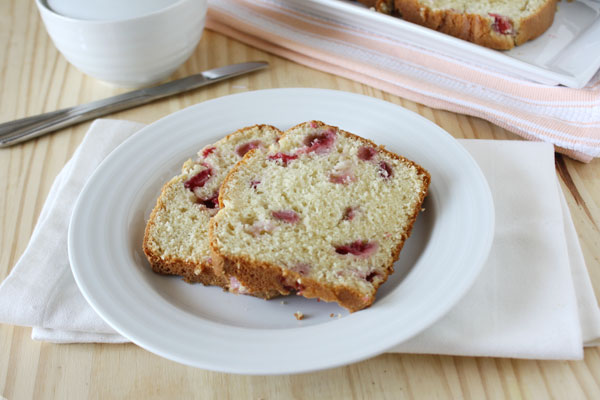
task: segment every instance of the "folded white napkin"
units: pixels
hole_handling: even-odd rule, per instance
[[[460,140],[461,144],[469,151],[486,176],[494,200],[496,221],[494,240],[489,257],[480,275],[465,297],[444,317],[420,335],[396,347],[393,351],[436,354],[489,355],[504,357],[546,359],[570,359],[582,357],[582,345],[597,345],[600,337],[600,313],[570,214],[555,173],[553,148],[549,145],[536,142],[470,140]]]
[[[553,148],[550,144],[514,141],[460,140],[480,165],[490,184],[496,207],[496,226],[494,244],[488,261],[472,289],[448,315],[418,336],[391,351],[545,359],[577,359],[582,357],[582,346],[600,338],[600,313],[585,266],[573,224],[554,171]],[[37,340],[61,343],[82,342],[127,342],[91,310],[78,289],[70,271],[67,254],[67,227],[74,203],[85,182],[96,167],[109,152],[143,125],[124,121],[96,120],[77,151],[58,176],[52,187],[28,246],[13,270],[0,286],[0,322],[33,327],[32,337]]]

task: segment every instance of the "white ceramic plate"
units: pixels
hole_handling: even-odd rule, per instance
[[[198,104],[164,118],[138,132],[109,155],[92,176],[78,199],[69,228],[69,254],[73,273],[81,291],[93,308],[116,330],[143,348],[175,361],[211,370],[248,374],[283,374],[309,371],[343,365],[376,355],[415,335],[446,313],[470,287],[487,257],[492,242],[494,219],[493,202],[485,179],[473,159],[448,133],[419,115],[387,102],[364,96],[342,92],[316,89],[275,89],[228,96]],[[271,124],[284,129],[309,119],[318,119],[366,137],[423,165],[433,175],[430,191],[422,212],[395,268],[397,272],[383,285],[373,306],[350,315],[337,305],[292,296],[269,301],[225,293],[221,289],[187,284],[175,277],[164,277],[152,273],[141,249],[145,223],[163,184],[178,171],[182,163],[204,146],[241,127],[259,123]],[[293,315],[297,311],[303,312],[307,318],[298,322]]]
[[[571,2],[565,1],[559,2],[553,25],[540,37],[508,51],[497,51],[473,44],[400,19],[372,11],[354,1],[344,0],[289,0],[295,6],[324,19],[330,19],[355,25],[370,32],[374,32],[449,56],[471,62],[512,76],[516,76],[549,85],[561,84],[573,88],[582,88],[600,68],[600,2],[596,0],[578,0]]]

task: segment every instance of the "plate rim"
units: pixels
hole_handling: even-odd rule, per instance
[[[115,148],[100,164],[89,178],[77,199],[69,225],[68,246],[69,259],[74,278],[85,299],[99,315],[106,322],[118,332],[133,342],[151,352],[183,364],[221,372],[255,375],[264,375],[300,373],[336,367],[360,361],[377,355],[421,332],[444,315],[464,296],[479,274],[489,253],[493,241],[494,221],[493,199],[489,187],[481,170],[468,152],[448,133],[440,127],[424,117],[401,106],[383,100],[360,94],[336,90],[305,88],[281,88],[251,91],[219,97],[187,107],[164,117],[141,129]],[[333,96],[351,97],[376,104],[384,104],[408,115],[444,136],[454,145],[455,149],[472,164],[473,170],[479,177],[479,182],[486,189],[483,194],[491,208],[487,213],[489,229],[484,236],[484,245],[478,255],[477,266],[469,277],[462,282],[463,288],[451,301],[447,302],[419,329],[413,332],[411,336],[402,338],[391,344],[387,344],[374,351],[350,358],[343,358],[309,367],[272,370],[268,369],[252,370],[231,368],[215,365],[197,360],[192,360],[176,357],[168,351],[158,348],[135,334],[132,335],[130,329],[124,326],[111,315],[107,315],[90,290],[80,267],[76,246],[78,238],[76,234],[78,228],[76,222],[84,209],[85,197],[87,193],[101,174],[104,168],[125,152],[129,146],[141,137],[157,129],[171,121],[175,121],[186,113],[192,113],[197,108],[205,107],[207,103],[213,104],[226,101],[233,98],[250,98],[263,95],[281,95],[300,92],[311,94],[327,94]],[[253,332],[262,330],[251,328]],[[246,329],[228,327],[228,329]],[[267,333],[273,331],[266,328]],[[310,327],[303,327],[298,329],[306,329]]]

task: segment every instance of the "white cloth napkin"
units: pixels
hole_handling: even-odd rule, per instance
[[[536,142],[469,140],[460,140],[461,144],[468,150],[479,165],[487,179],[494,200],[496,221],[494,241],[487,262],[475,283],[464,298],[444,317],[420,335],[396,347],[393,351],[436,354],[489,355],[504,357],[546,359],[569,359],[582,357],[582,344],[596,345],[600,336],[600,314],[570,213],[556,176],[552,146]]]
[[[572,221],[554,171],[553,150],[551,144],[513,141],[460,140],[480,165],[490,184],[496,207],[496,227],[494,244],[488,261],[472,289],[448,315],[418,336],[391,351],[546,359],[581,359],[583,344],[593,344],[600,336],[600,313],[583,259]],[[91,173],[108,153],[143,125],[124,121],[96,120],[76,152],[56,178],[27,248],[9,275],[0,286],[0,322],[33,327],[32,339],[60,343],[83,342],[127,342],[91,310],[78,289],[70,271],[67,254],[67,231],[70,214],[78,194]]]

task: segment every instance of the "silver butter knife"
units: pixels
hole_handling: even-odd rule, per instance
[[[247,73],[263,69],[269,66],[267,62],[246,62],[209,70],[187,77],[156,86],[138,90],[76,106],[0,124],[0,147],[5,147],[34,138],[53,131],[119,111],[137,106],[169,96],[194,89]]]

